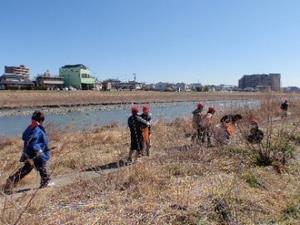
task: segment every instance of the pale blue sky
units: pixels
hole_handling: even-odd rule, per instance
[[[300,1],[296,0],[25,0],[3,0],[0,4],[0,73],[2,73],[4,65],[15,65],[24,64],[30,66],[33,76],[48,69],[53,73],[58,74],[58,68],[66,64],[74,64],[81,63],[87,65],[100,80],[110,77],[125,80],[132,79],[132,73],[136,73],[138,80],[147,82],[168,81],[200,82],[204,84],[237,84],[237,80],[244,74],[278,72],[282,73],[282,82],[284,86],[291,85],[300,85]]]

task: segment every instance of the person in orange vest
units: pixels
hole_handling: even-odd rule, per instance
[[[204,142],[205,144],[205,139],[207,139],[207,142],[209,147],[212,146],[211,141],[211,137],[213,132],[212,131],[212,120],[213,116],[215,113],[216,112],[214,108],[210,106],[207,112],[202,118],[200,124],[200,125],[203,129],[203,135],[201,140],[203,144]]]
[[[220,121],[223,125],[226,130],[227,134],[228,134],[228,138],[233,137],[235,135],[237,126],[237,122],[241,120],[243,117],[239,114],[229,114],[224,116],[223,116]]]
[[[242,116],[239,114],[227,114],[221,118],[220,122],[216,127],[214,135],[216,141],[220,144],[229,144],[231,140],[235,135],[237,131],[237,122],[242,119]]]
[[[196,141],[201,141],[203,134],[203,129],[200,125],[200,124],[203,114],[202,114],[204,106],[202,103],[198,103],[197,106],[197,108],[191,113],[193,114],[192,123],[193,128],[195,131],[192,136],[192,141],[198,140]]]
[[[148,156],[150,155],[151,141],[151,119],[150,107],[148,105],[144,105],[143,108],[143,113],[140,115],[142,119],[143,119],[149,123],[149,125],[143,125],[142,128],[144,144],[144,149],[146,153],[147,157]]]

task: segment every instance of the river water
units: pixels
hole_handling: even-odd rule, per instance
[[[66,127],[77,130],[86,130],[98,126],[108,125],[113,123],[117,123],[123,126],[126,126],[128,116],[130,115],[130,105],[121,105],[119,106],[103,106],[103,108],[91,109],[83,110],[61,114],[49,113],[46,114],[46,125],[51,126],[55,126],[56,128],[65,129]],[[196,102],[178,102],[174,103],[160,103],[150,104],[153,121],[164,120],[171,121],[177,118],[187,117],[191,116],[191,113],[196,106]],[[6,137],[21,136],[22,132],[30,123],[30,116],[26,116],[8,116],[0,117],[0,137]],[[219,111],[233,111],[239,108],[255,108],[259,105],[259,101],[251,100],[234,100],[230,101],[226,100],[227,101],[208,101],[203,103],[208,107],[211,106],[215,107]]]

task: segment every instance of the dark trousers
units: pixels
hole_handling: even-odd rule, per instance
[[[50,179],[50,177],[47,172],[46,166],[46,162],[40,158],[36,158],[32,160],[34,165],[33,166],[30,162],[26,161],[25,162],[23,167],[22,167],[11,176],[9,177],[7,181],[7,185],[6,185],[9,190],[10,187],[10,189],[16,186],[17,183],[24,177],[31,172],[33,168],[36,168],[39,173],[40,173],[41,179],[40,187],[48,186],[47,185]]]
[[[203,142],[201,143],[205,143],[205,139],[207,139],[208,146],[209,145],[211,145],[211,143],[212,129],[210,128],[203,128],[202,139],[201,141]]]
[[[198,127],[192,136],[192,141],[198,143],[199,145],[202,140],[202,138],[204,134],[204,128],[202,127]]]

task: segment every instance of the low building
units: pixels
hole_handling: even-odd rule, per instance
[[[291,87],[287,87],[283,88],[283,91],[286,93],[300,93],[300,88],[296,86],[289,86]]]
[[[124,82],[118,83],[115,87],[117,88],[115,89],[122,90],[141,90],[143,86],[143,84],[135,81],[129,81],[128,82]]]
[[[110,91],[112,88],[112,84],[109,82],[106,81],[102,82],[102,90],[105,91]]]
[[[144,84],[142,88],[143,90],[148,91],[154,91],[155,89],[155,84]]]
[[[0,78],[0,89],[3,90],[24,90],[22,89],[30,90],[34,88],[34,83],[28,79],[24,79],[24,77],[19,75],[20,74],[4,73]]]
[[[120,83],[123,83],[118,79],[113,79],[109,78],[111,79],[107,79],[102,82],[105,83],[110,83],[111,85],[111,89],[118,89],[120,87]]]
[[[176,83],[176,89],[178,92],[182,92],[183,90],[183,92],[190,91],[191,90],[190,85],[189,85],[185,83]]]
[[[198,91],[198,92],[202,91],[203,86],[202,85],[201,83],[194,83],[190,84],[190,87],[192,91]]]
[[[81,64],[76,64],[74,65],[66,65],[60,68],[59,72],[59,76],[63,78],[65,87],[71,87],[82,90],[91,90],[95,88],[96,83],[96,79],[92,76],[90,71],[85,65]]]
[[[49,72],[47,72],[41,75],[37,76],[36,81],[36,85],[37,89],[50,90],[63,90],[64,84],[64,78],[56,76],[51,76]]]
[[[155,85],[155,90],[160,91],[176,91],[177,89],[175,84],[171,83],[164,82],[160,82],[156,84]]]

